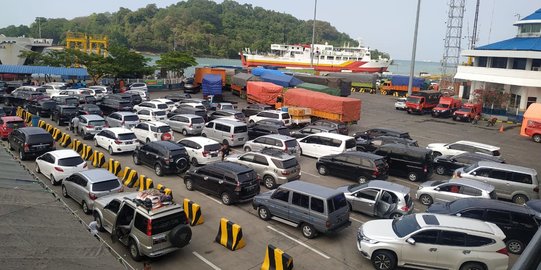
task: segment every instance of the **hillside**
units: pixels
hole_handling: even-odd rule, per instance
[[[271,43],[310,43],[312,31],[312,21],[304,21],[287,14],[272,11],[246,4],[242,5],[232,0],[226,0],[220,4],[207,0],[190,0],[163,8],[158,8],[154,3],[135,11],[123,8],[114,13],[105,13],[93,14],[86,17],[80,17],[69,20],[60,18],[56,19],[41,18],[41,30],[43,38],[53,38],[57,44],[64,44],[66,32],[83,32],[91,34],[104,34],[109,36],[111,42],[123,45],[136,50],[159,53],[172,50],[175,45],[177,50],[187,50],[198,56],[208,56],[237,58],[240,50],[246,47],[260,51],[268,51]],[[346,34],[340,32],[328,22],[317,21],[316,26],[316,43],[322,43],[327,42],[334,45],[342,45],[348,42],[352,45],[358,44]],[[9,36],[38,36],[38,26],[35,22],[28,26],[10,26],[0,29],[0,33]]]

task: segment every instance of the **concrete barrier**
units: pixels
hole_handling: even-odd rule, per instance
[[[186,215],[190,221],[190,225],[193,226],[199,225],[204,223],[204,219],[202,215],[201,207],[197,204],[188,199],[185,198],[183,202],[183,207],[186,214]]]
[[[241,226],[230,221],[224,218],[221,218],[218,233],[215,240],[217,242],[223,246],[233,251],[243,248],[245,246],[245,242],[243,238],[242,230]]]
[[[289,270],[293,269],[293,261],[292,257],[285,253],[281,250],[269,244],[267,248],[264,260],[262,265],[260,269],[263,270]]]

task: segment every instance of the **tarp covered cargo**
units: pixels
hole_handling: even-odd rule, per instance
[[[203,95],[221,95],[222,93],[222,77],[221,75],[213,74],[205,74],[202,80],[202,91]]]
[[[222,85],[225,85],[226,79],[226,72],[224,69],[220,69],[208,67],[197,67],[195,68],[195,72],[194,81],[198,84],[202,84],[203,78],[206,74],[216,74],[221,76],[222,80]]]
[[[248,81],[260,81],[260,78],[257,76],[252,75],[254,74],[243,73],[239,73],[231,77],[231,84],[233,84],[242,87],[246,87]]]
[[[294,87],[304,82],[292,76],[282,74],[282,75],[267,73],[266,73],[260,76],[262,80],[266,82],[270,82],[284,87]]]
[[[246,86],[248,99],[250,99],[262,104],[275,105],[277,99],[282,93],[284,87],[268,82],[264,82],[248,81]]]
[[[376,74],[355,73],[332,72],[331,72],[330,73],[326,73],[326,76],[332,77],[336,77],[350,80],[351,82],[372,83],[375,85],[378,79],[378,75]]]
[[[340,96],[340,90],[335,88],[331,88],[325,85],[316,84],[310,83],[304,83],[297,85],[298,88],[302,88],[318,92],[329,94],[335,96]]]
[[[525,132],[526,127],[528,126],[528,122],[530,121],[541,122],[541,104],[539,103],[532,103],[525,112],[523,116],[523,119],[521,127],[520,134],[523,136],[527,136]]]
[[[267,74],[284,75],[284,73],[280,71],[272,69],[268,69],[259,67],[257,68],[253,68],[251,71],[252,74],[257,76],[261,76]]]
[[[340,96],[349,96],[351,93],[351,80],[339,77],[321,76],[299,73],[293,73],[292,75],[306,83],[325,85],[332,88],[340,89]]]
[[[399,75],[393,75],[391,78],[391,80],[392,84],[396,86],[403,85],[408,85],[409,83],[409,76]],[[412,87],[416,87],[423,88],[424,83],[425,85],[425,80],[421,78],[418,78],[414,77],[412,83]]]
[[[289,89],[284,95],[284,102],[285,106],[290,106],[305,107],[320,111],[342,115],[341,120],[344,122],[356,121],[360,119],[361,100],[352,98],[334,96],[305,89],[299,88],[292,89]]]

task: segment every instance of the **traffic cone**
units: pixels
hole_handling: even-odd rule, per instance
[[[504,127],[503,123],[502,123],[499,129],[499,132],[502,133],[504,132]]]

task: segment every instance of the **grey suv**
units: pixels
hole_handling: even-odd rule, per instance
[[[263,184],[269,189],[272,189],[281,184],[300,179],[301,173],[301,169],[297,159],[293,156],[276,149],[264,149],[258,152],[249,152],[238,155],[229,155],[225,160],[243,164],[255,170],[259,178],[263,180]]]
[[[98,115],[81,115],[76,117],[80,120],[79,121],[77,126],[73,126],[71,121],[70,124],[70,130],[74,131],[75,133],[80,135],[84,139],[91,137],[98,133],[105,127],[106,127],[106,123],[104,118]]]
[[[251,151],[258,151],[266,148],[270,148],[279,149],[289,154],[294,155],[300,155],[300,147],[296,139],[292,137],[284,135],[276,134],[267,135],[261,136],[253,140],[247,141],[244,145],[244,151],[248,152]]]
[[[151,257],[157,257],[177,250],[189,244],[192,234],[188,221],[182,207],[169,200],[171,197],[164,196],[159,190],[148,190],[143,193],[128,193],[116,194],[103,197],[95,201],[94,218],[100,231],[106,231],[123,244],[129,248],[130,256],[136,261],[140,261],[144,256]],[[156,204],[152,204],[151,201],[160,201]],[[144,194],[147,200],[141,200]]]

